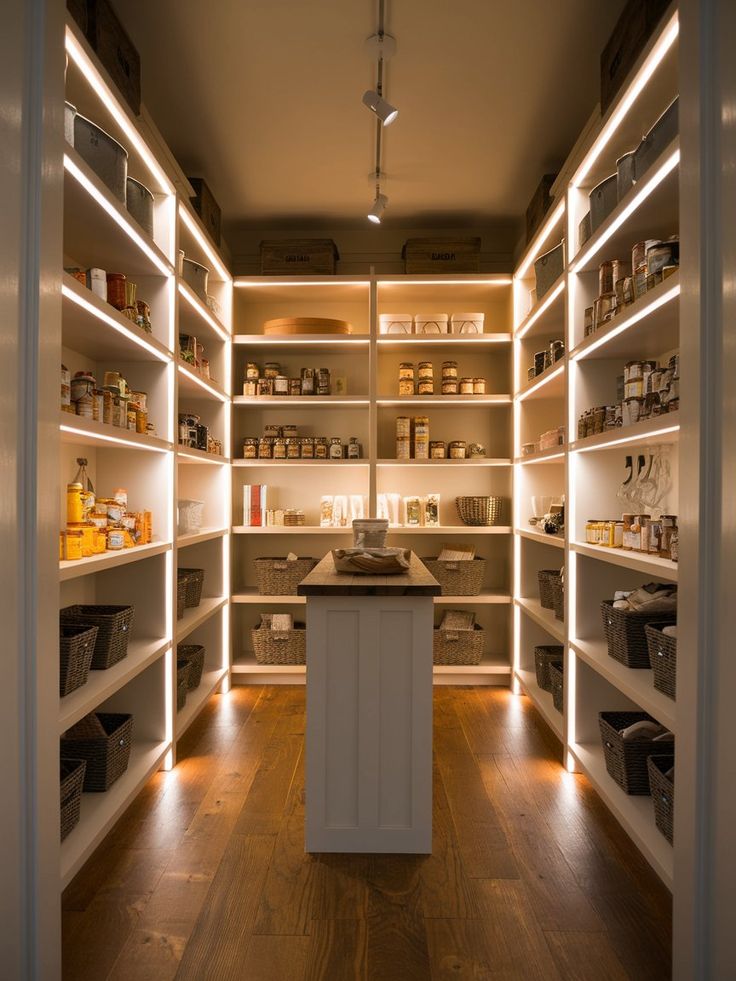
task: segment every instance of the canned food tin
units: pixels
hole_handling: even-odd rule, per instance
[[[594,307],[591,306],[585,309],[584,314],[584,336],[587,336],[594,331]]]
[[[615,312],[616,306],[616,296],[614,292],[610,292],[597,297],[594,303],[594,330],[598,330],[612,318]]]
[[[646,250],[646,262],[648,275],[660,273],[665,266],[679,264],[679,239],[674,238],[651,246]]]
[[[632,255],[631,260],[632,272],[636,273],[641,267],[646,265],[646,258],[647,250],[651,248],[663,244],[658,240],[651,239],[639,242],[632,247]]]
[[[612,260],[613,274],[613,286],[614,290],[618,282],[631,274],[631,267],[629,261],[626,261],[619,259]]]
[[[614,285],[613,264],[613,260],[606,260],[599,265],[599,295],[602,294],[613,292]]]

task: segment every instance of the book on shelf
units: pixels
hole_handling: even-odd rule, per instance
[[[259,484],[252,485],[248,484],[243,486],[243,525],[250,527],[264,527],[266,523],[266,513],[268,506],[268,486]]]

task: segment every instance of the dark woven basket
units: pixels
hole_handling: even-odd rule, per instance
[[[674,816],[674,782],[664,775],[673,767],[675,759],[674,755],[653,755],[648,757],[648,773],[650,785],[650,790],[653,802],[656,826],[672,845],[673,844]]]
[[[185,597],[185,604],[186,608],[194,608],[198,607],[201,601],[202,591],[205,573],[203,569],[187,568],[178,569],[178,580],[184,580],[186,592]]]
[[[61,623],[60,628],[60,657],[59,696],[63,697],[86,684],[88,677],[94,653],[98,630],[97,626],[87,627],[83,625]]]
[[[186,659],[181,659],[177,658],[177,712],[182,710],[185,705],[189,688],[190,668],[190,662]]]
[[[647,623],[644,628],[647,642],[649,659],[654,679],[654,687],[672,699],[676,699],[676,678],[677,638],[668,636],[661,631],[667,623]]]
[[[548,670],[551,686],[551,692],[555,709],[560,713],[563,713],[564,697],[564,666],[563,661],[559,660],[549,662]]]
[[[186,606],[187,584],[186,578],[177,578],[177,620],[183,619]]]
[[[647,760],[649,756],[667,748],[665,744],[648,739],[623,740],[619,731],[638,721],[646,720],[656,722],[653,717],[643,711],[631,711],[627,712],[599,712],[599,723],[607,771],[620,787],[629,795],[649,795],[649,780],[647,768]]]
[[[127,769],[130,756],[133,722],[133,716],[129,714],[113,713],[95,713],[105,731],[105,736],[94,736],[76,735],[74,726],[61,737],[61,755],[63,759],[84,759],[87,763],[83,786],[85,792],[105,792]]]
[[[564,622],[564,584],[562,574],[558,573],[552,575],[550,578],[554,614],[556,619]]]
[[[559,577],[559,570],[539,570],[537,574],[541,607],[547,609],[554,610],[553,581],[554,577]]]
[[[650,669],[649,654],[645,629],[646,624],[655,620],[662,626],[676,623],[676,616],[659,615],[645,612],[615,609],[611,600],[604,600],[601,606],[604,632],[608,647],[608,655],[628,667],[634,669]]]
[[[549,676],[548,667],[551,661],[561,660],[563,655],[563,647],[560,645],[540,645],[534,647],[534,658],[537,684],[543,691],[552,692],[551,681]]]
[[[81,798],[86,766],[85,760],[79,759],[61,759],[60,764],[60,839],[63,841],[73,829],[79,821],[81,805]]]
[[[60,610],[60,620],[62,625],[80,625],[88,627],[96,626],[98,630],[91,666],[91,670],[106,670],[126,657],[128,650],[128,643],[133,624],[134,610],[133,606],[91,605],[73,605]]]
[[[189,663],[190,669],[188,681],[188,688],[190,691],[196,689],[201,682],[205,659],[206,652],[204,646],[193,644],[179,644],[177,647],[177,660],[185,660]]]

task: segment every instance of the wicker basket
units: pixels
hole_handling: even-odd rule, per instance
[[[459,517],[463,524],[471,526],[490,526],[498,524],[500,520],[502,505],[502,498],[495,496],[465,496],[456,498],[456,506]]]
[[[644,628],[647,642],[649,659],[654,679],[654,687],[672,699],[676,699],[676,678],[677,638],[666,635],[662,631],[662,627],[669,625],[662,623],[647,623]]]
[[[204,646],[193,644],[179,644],[177,647],[177,660],[186,660],[190,666],[190,670],[188,680],[188,690],[192,691],[200,685],[204,666],[206,652]]]
[[[190,668],[190,663],[188,659],[177,658],[177,712],[181,711],[184,707],[186,703],[189,688]]]
[[[60,659],[59,696],[63,697],[86,684],[94,652],[98,630],[96,626],[89,627],[73,624],[60,624]]]
[[[185,585],[185,608],[195,608],[200,605],[205,573],[203,569],[187,568],[180,568],[177,572],[177,582],[183,581]]]
[[[91,605],[74,605],[60,610],[60,621],[63,626],[73,624],[89,627],[96,626],[98,630],[91,666],[91,670],[106,670],[126,657],[128,650],[128,643],[133,624],[134,610],[133,606]]]
[[[563,713],[564,697],[564,666],[563,661],[559,660],[549,662],[548,671],[551,685],[550,689],[553,699],[554,708],[560,713]]]
[[[185,578],[177,578],[177,620],[183,619],[186,606],[187,582]]]
[[[85,775],[86,763],[84,759],[61,759],[60,764],[60,837],[62,842],[78,823],[80,815],[82,789]]]
[[[562,660],[563,655],[563,647],[560,645],[540,645],[534,647],[534,656],[536,677],[538,686],[543,690],[552,693],[552,688],[548,669],[550,662]]]
[[[454,561],[446,561],[434,557],[421,559],[428,570],[439,583],[441,587],[442,595],[451,596],[476,596],[480,594],[485,571],[485,559],[477,558]]]
[[[111,713],[94,713],[105,731],[105,736],[95,735],[86,730],[86,717],[64,734],[61,739],[61,755],[63,759],[85,759],[86,765],[83,788],[87,792],[105,792],[127,769],[130,756],[133,722],[133,716],[129,714]]]
[[[558,573],[550,576],[550,581],[554,614],[556,619],[564,622],[564,582],[562,574]]]
[[[674,764],[675,756],[671,755],[650,755],[647,762],[650,790],[653,802],[656,826],[672,845],[673,844],[674,804],[674,782],[665,776]]]
[[[484,631],[480,625],[475,624],[473,630],[444,630],[436,627],[433,632],[433,664],[438,665],[478,665],[482,658],[484,642]]]
[[[252,639],[256,661],[260,664],[306,664],[306,628],[304,623],[295,622],[294,628],[283,631],[274,631],[267,627],[260,626],[252,630]]]
[[[608,646],[608,655],[628,667],[634,669],[650,669],[650,663],[645,626],[654,620],[662,626],[676,623],[676,615],[665,616],[643,612],[618,609],[613,608],[613,601],[607,600],[602,603],[601,608],[605,638]]]
[[[541,606],[545,609],[554,610],[554,605],[553,582],[554,577],[559,577],[559,570],[539,570],[537,573],[540,600]]]
[[[296,595],[297,587],[302,580],[314,567],[317,563],[316,559],[309,557],[301,557],[290,561],[285,558],[275,557],[262,557],[254,560],[258,592],[262,595]]]
[[[619,786],[629,795],[649,795],[649,779],[647,769],[647,760],[649,756],[666,747],[660,742],[655,742],[651,739],[623,740],[619,731],[636,722],[645,720],[656,722],[653,717],[643,711],[630,711],[626,712],[599,712],[599,723],[607,771]]]

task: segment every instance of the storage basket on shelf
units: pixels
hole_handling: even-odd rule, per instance
[[[205,502],[196,500],[184,499],[177,500],[178,518],[178,531],[179,535],[196,534],[201,530],[203,519],[204,506]]]
[[[553,582],[555,578],[559,578],[560,574],[558,570],[538,570],[537,575],[540,600],[541,606],[545,609],[554,610],[554,603]]]
[[[63,842],[79,821],[81,805],[81,798],[86,766],[85,759],[60,759],[60,837]]]
[[[179,568],[177,572],[178,581],[184,581],[185,587],[185,608],[195,608],[200,605],[205,573],[204,569],[188,568]]]
[[[662,626],[676,623],[676,614],[669,616],[665,614],[614,608],[612,600],[604,600],[601,607],[604,631],[609,656],[630,668],[637,669],[650,669],[649,653],[645,628],[646,624],[654,621]]]
[[[672,699],[676,699],[676,678],[677,638],[664,634],[662,628],[670,624],[657,622],[646,624],[644,628],[647,642],[650,665],[653,672],[654,687]]]
[[[563,713],[564,697],[564,664],[562,660],[554,660],[549,663],[548,668],[548,672],[550,680],[550,691],[552,695],[554,708],[560,713]]]
[[[563,647],[560,645],[539,645],[534,647],[534,655],[536,678],[538,686],[543,690],[552,693],[551,680],[549,674],[549,666],[551,662],[561,660],[563,656]]]
[[[656,742],[651,738],[624,740],[620,731],[639,721],[657,722],[652,716],[642,711],[629,711],[625,712],[599,712],[599,724],[607,772],[628,795],[649,795],[649,780],[647,768],[647,760],[649,756],[671,748],[671,744]]]
[[[91,663],[91,670],[105,670],[122,660],[128,654],[128,643],[133,624],[134,610],[133,606],[93,605],[74,605],[61,609],[60,614],[61,626],[78,625],[98,628],[94,652]]]
[[[190,661],[177,657],[177,712],[181,711],[185,705],[189,688],[190,668]]]
[[[183,619],[186,607],[187,585],[186,579],[177,577],[177,609],[176,616],[177,620]]]
[[[480,594],[485,570],[485,559],[479,557],[457,560],[446,560],[434,557],[421,559],[434,578],[440,583],[442,595],[453,596],[476,596]]]
[[[94,652],[98,630],[96,626],[86,626],[82,624],[62,624],[60,626],[60,657],[59,696],[63,697],[86,684]]]
[[[455,499],[459,517],[463,524],[471,526],[493,526],[500,522],[502,503],[502,498],[497,496],[462,496]]]
[[[482,658],[484,642],[484,631],[480,625],[474,624],[473,629],[449,630],[438,627],[433,630],[433,664],[438,665],[476,665],[480,663]]]
[[[84,759],[86,763],[83,788],[86,792],[105,792],[127,769],[130,757],[133,723],[133,715],[118,713],[90,713],[63,734],[61,741],[61,759]]]
[[[317,560],[310,557],[301,557],[291,560],[281,557],[261,557],[254,560],[259,595],[296,595],[297,587],[302,580],[317,565]]]
[[[205,659],[206,652],[204,646],[196,644],[177,644],[177,659],[188,661],[190,668],[188,679],[188,690],[193,690],[197,688],[201,682]]]
[[[674,766],[675,758],[673,754],[656,755],[649,756],[647,761],[650,790],[653,802],[656,826],[672,845],[673,842],[674,810],[674,780],[666,775]]]
[[[277,631],[270,629],[267,624],[262,624],[252,630],[252,640],[256,661],[260,664],[284,664],[293,665],[306,663],[306,625],[302,622],[295,622],[291,629]]]
[[[550,581],[552,596],[553,610],[556,619],[564,622],[564,577],[562,573],[558,573],[550,576]]]

